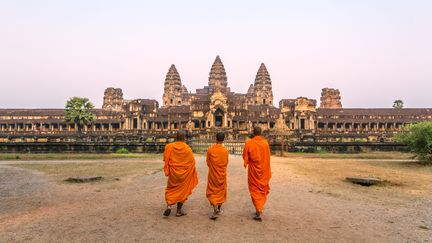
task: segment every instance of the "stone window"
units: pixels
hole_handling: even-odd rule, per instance
[[[138,122],[137,118],[134,118],[133,121],[133,129],[137,129],[138,127]]]

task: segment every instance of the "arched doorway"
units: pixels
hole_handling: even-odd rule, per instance
[[[219,108],[218,107],[214,113],[214,121],[215,127],[222,127],[223,125],[223,121],[224,113],[222,109]]]

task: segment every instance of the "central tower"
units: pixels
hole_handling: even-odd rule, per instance
[[[227,78],[225,69],[223,64],[219,56],[217,56],[211,68],[209,75],[209,80],[208,84],[210,89],[210,91],[215,92],[213,91],[219,90],[223,92],[227,92]]]

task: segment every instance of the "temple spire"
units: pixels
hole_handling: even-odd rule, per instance
[[[165,106],[180,105],[182,104],[182,99],[181,95],[183,90],[183,87],[181,81],[180,76],[174,64],[172,64],[169,69],[165,79],[164,86],[163,102]]]
[[[170,85],[181,85],[181,81],[180,76],[174,64],[173,63],[170,67],[166,76],[165,83],[165,85],[169,84]]]
[[[215,89],[219,89],[223,91],[225,91],[227,87],[227,78],[225,69],[223,64],[219,56],[217,56],[211,68],[209,75],[209,87],[210,87],[215,90]]]
[[[271,85],[271,81],[270,76],[264,63],[261,63],[261,64],[257,73],[255,80],[255,86],[258,85]]]
[[[254,84],[254,103],[257,104],[273,105],[273,100],[272,85],[270,76],[264,63],[261,63],[256,76]]]

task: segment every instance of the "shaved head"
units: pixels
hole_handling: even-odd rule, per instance
[[[257,126],[256,125],[253,129],[253,135],[256,136],[260,136],[262,134],[262,130],[261,127]]]
[[[176,141],[185,141],[185,132],[180,130],[179,132],[178,130],[176,137]]]
[[[225,137],[225,134],[221,132],[219,132],[216,134],[216,138],[217,142],[223,142]]]

